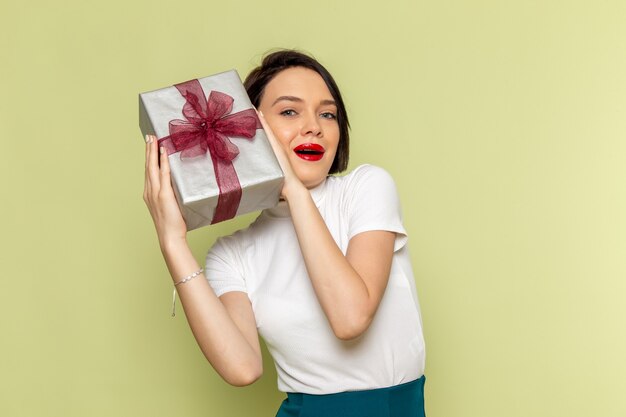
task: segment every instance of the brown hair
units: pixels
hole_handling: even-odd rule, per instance
[[[314,71],[319,74],[324,81],[337,105],[337,119],[340,136],[336,155],[328,174],[338,173],[347,169],[349,154],[349,123],[347,113],[338,87],[330,73],[314,58],[301,52],[293,50],[280,50],[266,55],[260,65],[252,70],[245,79],[244,84],[253,106],[258,107],[262,98],[265,87],[279,72],[292,67],[303,67]]]

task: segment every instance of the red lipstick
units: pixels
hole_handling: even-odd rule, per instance
[[[294,148],[294,152],[302,159],[309,161],[319,161],[323,157],[325,150],[321,145],[313,143],[304,143]]]

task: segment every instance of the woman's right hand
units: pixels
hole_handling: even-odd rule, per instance
[[[146,149],[145,182],[143,198],[153,219],[162,250],[169,244],[186,240],[187,229],[179,207],[171,184],[169,160],[164,148],[158,148],[157,138],[152,135],[146,135]]]

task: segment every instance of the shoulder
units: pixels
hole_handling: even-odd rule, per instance
[[[340,209],[349,218],[355,213],[370,213],[373,215],[377,215],[383,212],[400,212],[400,204],[398,192],[394,181],[391,175],[384,169],[375,165],[365,164],[359,166],[348,174],[342,177],[333,177],[333,193],[338,196],[338,201]]]
[[[230,235],[219,237],[209,249],[206,256],[206,262],[208,266],[212,262],[232,263],[235,260],[239,258],[240,254],[241,241],[244,236],[244,234],[239,231]]]
[[[407,233],[402,223],[402,213],[399,196],[393,178],[385,169],[372,165],[366,164],[359,166],[343,177],[341,201],[339,205],[343,217],[347,223],[347,232],[350,239],[361,232],[376,230],[394,231],[397,235],[394,250],[398,250],[405,245]]]
[[[375,165],[367,164],[362,164],[357,167],[347,174],[342,177],[338,177],[348,182],[357,180],[362,178],[375,177],[384,177],[392,180],[391,175],[383,168]]]
[[[246,247],[251,240],[253,240],[258,228],[256,225],[259,219],[257,218],[252,224],[242,229],[236,231],[231,234],[219,237],[210,248],[208,252],[208,256],[216,256],[232,258],[240,256],[242,249]]]
[[[212,283],[214,289],[219,296],[225,291],[223,287],[225,283],[229,283],[228,288],[231,288],[230,284],[237,280],[237,289],[243,291],[241,283],[250,267],[251,257],[253,254],[249,249],[254,245],[255,239],[255,222],[245,228],[238,230],[231,234],[219,237],[206,253],[205,262],[205,267],[207,279]]]
[[[337,183],[337,188],[341,189],[342,194],[349,198],[357,194],[365,192],[369,194],[378,194],[383,193],[396,192],[396,187],[395,182],[391,175],[383,168],[369,164],[364,164],[357,167],[349,173],[341,177],[332,177],[332,181]]]

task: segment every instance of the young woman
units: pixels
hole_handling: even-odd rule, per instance
[[[264,211],[248,228],[219,239],[207,255],[204,275],[186,242],[186,228],[171,187],[167,154],[158,150],[155,137],[147,137],[145,201],[154,221],[162,252],[174,282],[186,281],[176,287],[190,326],[200,348],[215,370],[229,383],[238,387],[251,384],[263,374],[259,334],[263,337],[276,364],[279,389],[288,395],[278,412],[279,417],[297,416],[424,417],[423,390],[425,353],[420,314],[396,189],[392,178],[383,169],[363,164],[346,176],[328,176],[348,168],[348,119],[340,93],[330,73],[312,57],[290,50],[269,54],[244,83],[286,177],[279,206]]]

